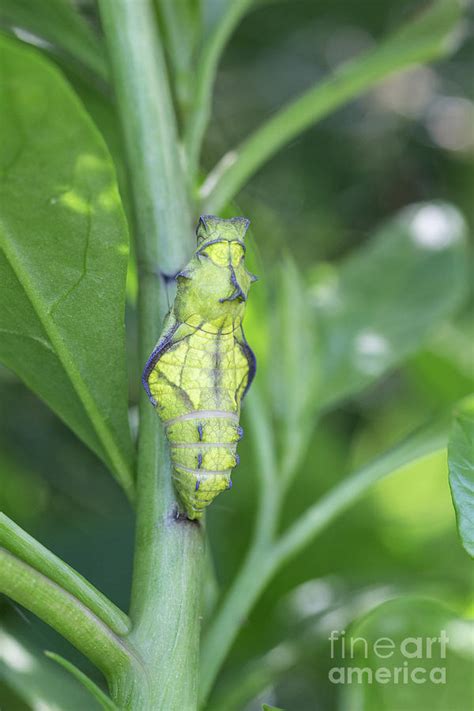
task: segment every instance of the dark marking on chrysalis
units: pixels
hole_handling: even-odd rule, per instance
[[[146,391],[164,424],[171,447],[172,477],[181,502],[172,520],[180,523],[201,518],[205,509],[223,490],[232,488],[231,471],[239,462],[235,444],[244,434],[238,423],[242,399],[255,374],[255,358],[245,339],[242,323],[249,288],[254,278],[245,267],[245,252],[244,235],[249,223],[245,218],[223,219],[208,215],[201,217],[197,232],[198,246],[190,261],[172,276],[160,272],[159,277],[169,286],[171,279],[176,278],[176,296],[168,314],[162,334],[145,366],[143,381]]]
[[[142,383],[147,394],[152,404],[156,407],[157,403],[151,393],[148,381],[148,377],[155,366],[157,361],[171,346],[173,337],[179,327],[179,323],[174,323],[152,352],[145,366],[142,377]]]
[[[173,279],[177,281],[179,278],[192,279],[192,274],[191,270],[184,268],[184,269],[177,273]]]
[[[196,526],[201,526],[199,520],[195,519],[190,519],[185,513],[180,511],[177,506],[170,515],[169,518],[169,522],[173,524],[181,525]]]
[[[229,267],[231,274],[231,282],[234,287],[234,292],[228,297],[218,299],[221,304],[227,301],[233,301],[239,298],[244,302],[248,299],[237,280],[234,268],[231,264]]]

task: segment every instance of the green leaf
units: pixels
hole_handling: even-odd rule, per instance
[[[45,654],[48,658],[56,662],[64,668],[82,684],[99,703],[104,710],[108,711],[118,711],[118,708],[106,693],[85,674],[73,664],[56,653],[46,651]]]
[[[125,286],[128,252],[128,235],[111,160],[100,136],[74,94],[59,72],[35,51],[11,40],[0,38],[0,67],[2,74],[0,94],[3,139],[0,151],[1,190],[0,215],[0,360],[20,376],[109,466],[130,496],[133,486],[133,450],[128,423],[124,325]]]
[[[343,695],[342,711],[351,711],[357,708],[366,711],[413,711],[429,709],[433,711],[463,711],[472,707],[474,688],[472,669],[472,621],[464,620],[435,600],[412,596],[407,596],[382,603],[353,625],[345,634],[345,659],[341,654],[341,633],[333,643],[330,678]],[[349,667],[357,671],[349,673]],[[328,657],[331,651],[328,643]],[[352,677],[352,683],[346,682]]]
[[[277,414],[290,427],[293,422],[297,423],[305,413],[313,396],[315,385],[315,343],[314,330],[307,313],[307,297],[304,279],[291,257],[285,257],[273,280],[274,294],[268,316],[272,325],[270,339],[272,339],[270,385]]]
[[[305,453],[308,440],[314,428],[313,416],[316,401],[314,396],[317,387],[316,350],[316,341],[311,316],[308,316],[306,286],[303,277],[291,257],[286,257],[272,280],[274,291],[271,309],[268,314],[271,325],[271,345],[268,372],[269,376],[268,380],[271,393],[271,408],[282,428],[282,449],[280,461],[281,476],[288,483],[295,471],[301,458]]]
[[[98,37],[77,10],[71,0],[44,0],[40,3],[36,0],[2,0],[0,11],[0,25],[8,28],[21,36],[25,41],[37,43],[39,39],[48,51],[65,53],[75,60],[80,62],[104,80],[108,73],[105,56]]]
[[[458,530],[463,546],[470,556],[474,558],[474,396],[471,396],[462,402],[455,416],[448,446],[449,479],[452,497],[456,513]]]
[[[267,704],[263,704],[262,707],[262,711],[285,711],[279,707],[277,707],[271,706]]]
[[[29,641],[5,628],[2,620],[2,629],[0,633],[0,677],[8,687],[14,690],[22,700],[28,703],[29,707],[37,709],[43,708],[58,711],[95,711],[100,707],[85,689],[74,679],[44,657],[40,650],[34,648]]]
[[[320,391],[318,395],[320,406],[331,406],[376,380],[423,344],[435,327],[453,311],[464,295],[466,286],[465,227],[463,218],[454,207],[441,203],[425,203],[412,206],[403,210],[339,268],[324,266],[317,273],[309,296],[318,321],[320,345]]]

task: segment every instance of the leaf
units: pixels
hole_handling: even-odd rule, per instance
[[[331,653],[331,643],[327,643],[327,654],[332,656],[329,678],[343,694],[342,711],[351,711],[357,708],[366,711],[416,711],[423,709],[434,711],[463,711],[471,707],[474,689],[472,671],[472,622],[462,619],[438,601],[415,596],[406,596],[384,602],[355,623],[345,634],[345,659],[341,653],[341,631],[335,630]]]
[[[61,74],[35,51],[3,37],[0,41],[0,66],[2,73],[0,96],[3,138],[0,154],[0,360],[20,376],[73,430],[83,441],[105,461],[127,492],[132,493],[133,448],[128,425],[124,324],[125,285],[128,251],[127,230],[110,157],[99,134]]]
[[[463,546],[470,556],[474,558],[474,395],[463,400],[455,417],[448,445],[448,456],[449,480],[453,502],[456,513],[458,530]]]
[[[307,294],[304,279],[293,260],[287,256],[273,279],[275,293],[271,301],[272,307],[267,314],[272,326],[270,339],[271,347],[268,382],[271,393],[271,411],[275,414],[283,429],[282,438],[281,474],[287,481],[293,475],[304,452],[314,426],[312,415],[314,411],[317,372],[315,368],[316,358],[316,341],[310,317],[307,312]]]
[[[108,711],[118,711],[118,708],[109,696],[93,681],[85,674],[73,664],[61,656],[52,652],[46,651],[45,654],[48,658],[56,662],[65,669],[81,683],[99,703],[104,710]]]
[[[455,208],[443,203],[422,203],[404,209],[338,269],[327,266],[318,273],[309,295],[318,321],[320,345],[320,406],[328,407],[375,381],[423,344],[435,327],[453,311],[464,295],[466,286],[465,227],[463,218]]]
[[[314,334],[307,313],[307,296],[303,277],[291,257],[286,257],[273,280],[275,293],[267,316],[272,322],[271,337],[272,342],[270,386],[273,392],[273,399],[278,416],[287,422],[287,427],[304,415],[313,394],[315,385],[315,371],[314,367],[315,353]]]
[[[285,711],[279,707],[277,707],[271,706],[267,704],[263,704],[262,707],[262,711]]]
[[[0,679],[34,709],[50,709],[56,711],[96,711],[99,707],[80,684],[43,656],[31,643],[17,634],[13,635],[10,631],[4,628],[2,623],[2,629],[0,633]]]
[[[99,38],[74,6],[72,0],[44,0],[40,3],[35,0],[2,0],[0,11],[0,25],[5,26],[19,35],[25,41],[40,45],[51,52],[65,52],[73,59],[80,62],[104,80],[108,73],[105,55],[100,44]]]

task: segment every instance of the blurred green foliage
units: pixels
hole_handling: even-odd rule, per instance
[[[304,510],[346,476],[430,418],[445,413],[472,389],[472,296],[466,286],[472,278],[472,245],[466,243],[473,226],[474,148],[471,129],[474,110],[471,76],[474,39],[464,24],[458,51],[449,59],[395,77],[307,131],[271,159],[238,196],[238,211],[252,218],[253,268],[262,276],[252,295],[247,322],[248,337],[259,357],[258,380],[272,424],[275,451],[294,480],[285,501],[282,529],[295,522]],[[472,616],[472,570],[458,538],[447,480],[446,456],[442,452],[382,481],[277,575],[243,626],[208,708],[257,710],[264,701],[289,710],[314,711],[428,708],[468,711],[466,617]],[[126,609],[131,575],[133,517],[118,487],[99,460],[8,370],[0,369],[0,507]],[[207,168],[287,100],[368,47],[425,4],[420,2],[258,2],[232,38],[217,77],[213,119],[205,142],[204,163]],[[444,696],[437,696],[429,685],[399,689],[389,686],[338,687],[327,680],[331,661],[328,637],[332,629],[348,629],[353,636],[397,636],[437,635],[443,625],[457,631],[460,642],[453,642]],[[1,609],[6,635],[25,651],[4,657],[0,705],[11,711],[33,707],[38,698],[67,711],[83,707],[82,688],[40,653],[45,648],[65,655],[97,681],[97,672],[53,631],[5,599]],[[103,56],[88,25],[63,19],[68,29],[52,32],[33,12],[19,26],[47,41],[45,49],[63,70],[104,137],[116,163],[126,207],[127,199],[117,123],[109,93],[103,90]],[[217,500],[209,514],[208,529],[218,593],[229,586],[245,554],[255,514],[256,457],[248,435],[241,444],[241,462],[231,495]],[[135,303],[131,298],[127,306],[131,415],[133,425],[141,365],[134,355]],[[92,3],[84,2],[84,18],[96,22]],[[4,3],[1,15],[5,25],[15,3]],[[71,59],[81,44],[82,66]],[[250,419],[244,408],[244,426],[250,429]],[[29,668],[17,660],[32,659]]]

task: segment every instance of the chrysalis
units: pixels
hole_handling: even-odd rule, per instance
[[[143,376],[143,384],[165,427],[171,450],[174,482],[188,518],[196,520],[219,493],[231,487],[231,471],[238,464],[237,443],[244,433],[239,423],[241,401],[254,378],[256,367],[255,356],[246,341],[242,327],[245,305],[251,283],[257,279],[245,268],[245,250],[244,237],[249,224],[247,219],[239,217],[227,220],[208,215],[200,218],[197,230],[197,249],[188,265],[177,276],[177,295],[165,322],[163,332],[146,365]]]

